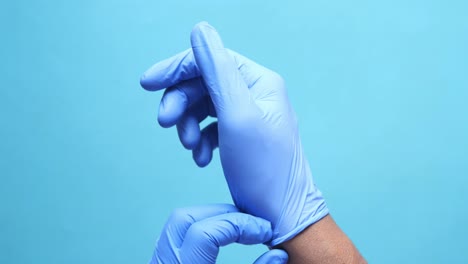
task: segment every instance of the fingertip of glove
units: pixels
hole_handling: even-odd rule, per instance
[[[201,27],[205,26],[212,27],[207,21],[201,21],[196,24],[195,25],[193,28],[194,30]]]
[[[141,75],[140,78],[139,82],[141,87],[145,89],[145,90],[149,90],[149,84],[145,73]]]
[[[207,31],[205,30],[215,30],[209,23],[205,21],[202,21],[198,23],[192,28],[191,35],[192,36],[196,36],[197,34],[201,34],[205,32]]]
[[[193,158],[195,162],[198,167],[203,168],[207,166],[210,162],[210,160],[206,158],[202,157],[195,157],[195,154]]]
[[[196,24],[193,28],[191,34],[191,43],[193,48],[200,47],[208,47],[217,49],[218,48],[223,48],[222,42],[215,28],[205,21]]]
[[[170,96],[163,96],[163,97],[159,106],[158,115],[158,123],[164,128],[168,128],[174,126],[179,120],[183,114],[184,112],[184,107],[180,106],[177,100],[174,100],[174,98]]]
[[[157,119],[160,126],[164,128],[168,128],[173,126],[174,125],[172,121],[172,118],[168,118],[167,116],[159,114]]]
[[[156,82],[148,75],[147,71],[140,76],[140,86],[144,89],[148,91],[155,91],[160,89],[159,85],[160,84]]]
[[[280,264],[287,263],[289,258],[287,253],[283,250],[275,249],[271,251],[275,251],[275,257],[273,258],[271,263]]]

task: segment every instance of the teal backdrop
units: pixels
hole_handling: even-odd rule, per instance
[[[173,208],[231,201],[218,158],[206,169],[198,169],[178,140],[175,129],[161,129],[156,122],[161,92],[147,92],[139,87],[139,75],[155,62],[188,48],[191,27],[204,19],[217,28],[227,46],[280,73],[287,81],[290,98],[299,118],[303,143],[317,183],[325,195],[332,214],[370,263],[468,263],[467,241],[468,233],[468,2],[464,0],[304,1],[186,1],[126,0],[36,1],[14,0],[0,3],[1,54],[0,119],[0,264],[45,263],[147,263],[160,230]],[[219,263],[252,263],[266,247],[232,245],[221,250]]]

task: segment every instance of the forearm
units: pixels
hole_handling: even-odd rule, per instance
[[[280,247],[286,250],[289,255],[289,264],[309,264],[318,263],[322,264],[333,263],[360,264],[367,263],[350,240],[343,231],[339,228],[330,215],[328,215],[309,227],[292,239],[280,245]]]

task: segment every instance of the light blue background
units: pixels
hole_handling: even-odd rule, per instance
[[[1,54],[0,137],[0,263],[146,263],[165,220],[173,208],[216,202],[231,202],[218,159],[206,169],[198,169],[178,141],[175,130],[158,128],[156,117],[161,92],[149,93],[139,87],[139,75],[153,63],[188,48],[190,30],[197,21],[206,20],[217,27],[226,45],[280,73],[288,83],[290,97],[299,117],[303,142],[317,182],[324,193],[333,215],[370,263],[468,263],[468,207],[468,6],[467,1],[418,0],[356,1],[132,1],[128,0],[36,1],[14,0],[0,3]],[[250,263],[266,249],[262,246],[237,246],[222,249],[219,263]]]

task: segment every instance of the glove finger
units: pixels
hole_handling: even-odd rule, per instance
[[[202,130],[200,139],[199,143],[193,151],[192,154],[194,160],[199,167],[204,167],[210,163],[212,159],[213,152],[218,146],[218,122],[213,122]]]
[[[262,243],[270,240],[272,235],[271,226],[269,222],[263,219],[246,214],[240,213],[226,213],[228,214],[219,215],[202,220],[195,223],[190,227],[186,234],[180,252],[182,263],[215,263],[219,251],[219,247],[227,245],[234,242],[248,245]]]
[[[214,204],[209,205],[175,209],[167,221],[159,238],[153,254],[153,260],[164,259],[163,263],[174,263],[179,259],[178,250],[182,245],[187,231],[193,223],[214,216],[234,212],[238,212],[238,210],[234,205],[226,204]]]
[[[146,71],[140,78],[140,85],[145,89],[151,91],[160,90],[175,85],[183,81],[201,76],[200,71],[196,63],[192,49],[190,48],[176,55],[155,64]],[[254,83],[260,77],[262,72],[266,68],[229,49],[228,51],[237,63],[237,66],[249,87],[251,87]]]
[[[177,124],[177,130],[179,138],[182,144],[186,149],[191,150],[195,148],[199,144],[200,140],[201,133],[199,123],[196,116],[193,115],[193,113],[187,112],[180,120]]]
[[[145,89],[151,91],[161,90],[161,89],[175,85],[180,82],[200,76],[200,73],[194,59],[192,49],[188,49],[172,57],[156,63],[143,74],[140,79],[140,85]]]
[[[191,44],[195,59],[214,104],[218,117],[222,116],[233,117],[237,114],[238,110],[245,110],[243,106],[249,103],[251,99],[249,95],[248,87],[240,74],[235,60],[224,47],[220,37],[214,28],[206,22],[201,22],[194,27],[191,34]]]
[[[210,114],[209,107],[211,99],[207,95],[205,98],[197,102],[191,106],[187,110],[184,115],[177,124],[177,129],[179,137],[181,142],[185,148],[190,150],[195,148],[199,144],[200,140],[201,133],[199,123],[206,119]]]
[[[163,96],[159,107],[158,120],[159,124],[163,127],[170,127],[177,123],[182,116],[189,107],[203,98],[207,96],[207,91],[205,87],[201,78],[196,78],[187,80],[170,87],[166,90]]]
[[[288,254],[283,250],[277,249],[273,249],[261,255],[254,263],[255,264],[286,264],[288,260]]]

